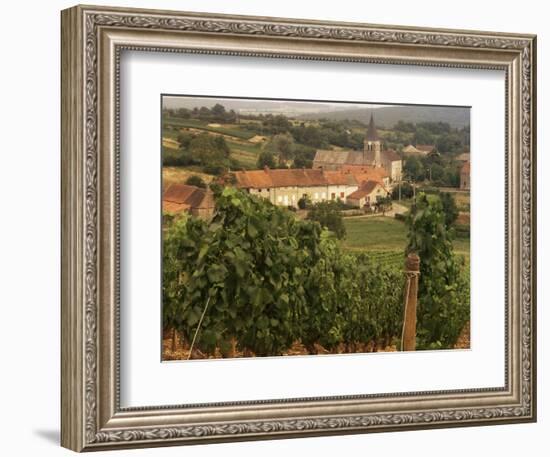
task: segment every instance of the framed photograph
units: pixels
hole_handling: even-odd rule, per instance
[[[536,36],[529,35],[83,6],[62,11],[62,446],[78,451],[524,422],[536,421],[536,234],[535,230]]]

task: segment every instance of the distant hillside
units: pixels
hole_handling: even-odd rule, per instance
[[[163,96],[163,107],[174,109],[183,108],[192,109],[196,107],[199,108],[203,106],[211,108],[218,103],[224,106],[227,111],[232,109],[241,114],[282,114],[295,117],[308,113],[331,112],[337,110],[347,109],[354,106],[348,104],[326,103],[317,103],[297,101],[255,99],[257,100],[218,98],[191,97],[181,96]]]
[[[378,108],[362,108],[328,112],[310,113],[299,116],[300,119],[320,119],[324,118],[332,120],[345,120],[343,119],[358,120],[367,124],[372,113],[375,119],[376,125],[380,127],[392,128],[399,121],[416,123],[425,122],[442,122],[449,123],[452,127],[461,128],[470,124],[470,108],[454,107],[409,106],[389,106]]]

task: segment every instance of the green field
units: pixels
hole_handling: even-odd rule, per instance
[[[240,139],[248,140],[256,135],[256,133],[252,131],[244,129],[240,129],[238,125],[234,124],[224,124],[220,127],[210,127],[207,122],[196,119],[186,119],[176,118],[165,116],[163,120],[165,128],[169,126],[180,128],[190,128],[231,136]]]
[[[346,228],[346,236],[343,242],[343,246],[346,250],[354,252],[363,252],[378,255],[384,254],[394,259],[393,253],[399,252],[403,253],[407,243],[407,229],[404,223],[393,218],[382,216],[376,216],[374,217],[354,217],[344,218],[344,224]],[[458,238],[453,242],[455,254],[463,255],[467,263],[469,262],[470,252],[470,239]]]
[[[356,251],[387,251],[404,250],[406,243],[406,228],[404,223],[390,217],[378,216],[376,217],[356,217],[344,218],[344,223],[346,230],[346,237],[343,244],[346,249]]]
[[[206,133],[212,133],[224,135],[226,142],[230,149],[230,158],[234,160],[239,168],[250,169],[256,168],[258,156],[262,149],[262,143],[254,143],[246,141],[256,135],[247,129],[241,129],[239,125],[233,124],[224,124],[220,127],[209,127],[208,123],[195,119],[180,119],[165,117],[162,133],[163,138],[176,140],[182,129],[192,129],[204,131]],[[167,147],[163,146],[163,152]]]

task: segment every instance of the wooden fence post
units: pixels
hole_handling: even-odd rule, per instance
[[[405,263],[406,284],[405,295],[404,318],[401,346],[402,351],[414,351],[416,348],[416,334],[417,312],[418,276],[419,277],[420,258],[414,253],[410,253],[407,257]]]

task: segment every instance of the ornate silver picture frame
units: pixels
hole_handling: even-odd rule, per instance
[[[83,6],[78,6],[62,11],[62,143],[62,385],[61,446],[80,451],[324,435],[525,422],[536,421],[536,159],[536,36],[527,35],[239,16]],[[122,408],[120,400],[119,206],[120,90],[120,57],[126,50],[347,62],[497,70],[505,71],[505,201],[506,205],[505,244],[505,340],[504,387],[439,391],[283,399],[156,407]]]

